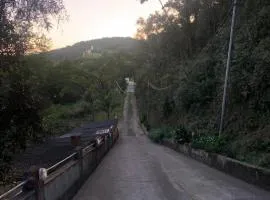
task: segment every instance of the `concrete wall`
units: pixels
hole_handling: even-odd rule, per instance
[[[72,198],[95,169],[101,161],[107,152],[111,149],[118,139],[119,132],[116,124],[109,134],[100,135],[99,139],[103,138],[102,139],[100,144],[92,144],[84,148],[80,147],[77,148],[77,152],[71,155],[65,159],[49,169],[49,173],[48,177],[44,180],[40,180],[39,175],[39,168],[35,168],[28,173],[29,177],[26,183],[22,183],[13,188],[8,192],[0,196],[0,200],[10,199],[33,200],[67,200]]]
[[[37,199],[42,200],[59,200],[63,199],[64,200],[71,199],[76,193],[91,174],[100,162],[105,155],[113,146],[113,144],[118,140],[119,134],[117,127],[113,132],[112,137],[105,137],[103,141],[100,145],[96,146],[91,145],[87,147],[79,149],[77,154],[75,158],[67,163],[59,169],[54,172],[48,176],[46,180],[42,182],[37,192]]]
[[[80,176],[80,161],[71,161],[71,162],[64,166],[55,173],[50,176],[46,180],[44,184],[44,199],[61,199],[70,188],[75,187],[72,185],[75,185],[77,181],[79,181],[81,177]]]
[[[16,197],[16,199],[25,200],[35,200],[36,199],[36,195],[35,191],[29,191],[31,192],[23,193],[20,195]],[[6,198],[9,199],[13,199],[11,198]]]
[[[163,146],[164,145],[186,155],[194,159],[210,166],[231,175],[235,177],[243,180],[249,183],[254,184],[270,191],[270,170],[268,169],[262,168],[245,163],[220,155],[213,153],[209,153],[205,151],[201,150],[193,149],[190,146],[177,144],[167,140],[163,142]]]

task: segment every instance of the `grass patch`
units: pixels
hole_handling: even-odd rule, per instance
[[[53,105],[47,109],[43,111],[42,116],[42,125],[46,134],[49,135],[58,135],[66,132],[76,127],[81,125],[84,122],[88,120],[92,120],[93,116],[91,111],[87,104],[83,102],[78,102],[78,103],[67,105]]]
[[[107,120],[107,114],[101,111],[97,111],[93,112],[91,107],[87,102],[81,101],[74,104],[62,105],[58,105],[54,104],[45,110],[41,113],[42,119],[42,125],[46,136],[59,135],[69,131],[74,128],[82,125],[83,123],[91,121],[100,121]],[[111,118],[113,119],[116,114],[119,119],[122,115],[123,105],[122,101],[120,105],[113,110]]]
[[[198,136],[193,138],[191,144],[192,148],[198,149],[202,149],[207,151],[208,152],[225,154],[226,156],[230,155],[230,157],[234,157],[231,151],[229,151],[230,143],[230,138],[223,136],[225,137],[220,137],[216,135],[205,135],[201,136]]]

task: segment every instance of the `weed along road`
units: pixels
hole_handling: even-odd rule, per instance
[[[94,173],[89,178],[74,198],[74,200],[170,200],[187,200],[191,199],[196,200],[250,200],[261,199],[270,200],[270,193],[225,174],[187,157],[168,148],[153,143],[145,136],[140,128],[138,121],[138,116],[136,108],[136,101],[134,95],[134,85],[129,85],[124,107],[124,119],[119,123],[120,132],[120,136],[119,140],[115,146],[105,157]]]

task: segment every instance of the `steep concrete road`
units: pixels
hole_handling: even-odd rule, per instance
[[[102,162],[76,195],[74,200],[190,200],[258,200],[263,199],[270,200],[270,193],[260,189],[222,173],[205,165],[184,156],[168,148],[158,145],[152,143],[143,135],[138,123],[135,98],[132,93],[128,93],[125,103],[124,110],[124,119],[120,124],[120,136],[119,140],[112,150],[107,154]]]

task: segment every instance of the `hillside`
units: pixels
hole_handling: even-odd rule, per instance
[[[131,38],[105,38],[101,39],[78,43],[72,46],[56,50],[39,55],[29,55],[20,58],[20,67],[14,71],[10,70],[10,74],[1,71],[1,82],[0,86],[1,96],[1,110],[0,120],[1,126],[0,135],[2,139],[0,141],[0,186],[13,181],[13,173],[18,173],[12,171],[11,163],[15,156],[23,152],[24,150],[53,136],[61,135],[74,128],[89,122],[102,121],[106,119],[111,119],[115,116],[121,116],[122,108],[123,96],[119,88],[125,88],[125,82],[124,78],[130,76],[139,63],[136,57],[137,46],[141,43]],[[84,54],[93,47],[93,53]],[[96,58],[92,59],[93,54]]]
[[[50,51],[44,54],[49,58],[53,60],[72,60],[80,58],[91,52],[98,53],[109,53],[134,52],[138,47],[140,43],[139,41],[128,37],[115,37],[111,38],[104,38],[87,41],[85,41],[79,42],[71,46],[69,46],[62,48]]]
[[[152,15],[145,21],[140,22],[138,31],[141,35],[148,34],[147,43],[151,44],[151,48],[147,48],[143,50],[154,55],[148,58],[144,72],[139,77],[137,92],[142,121],[151,129],[160,128],[161,126],[170,127],[178,127],[176,139],[188,133],[194,136],[192,140],[188,140],[194,148],[205,149],[209,151],[223,154],[230,157],[264,167],[270,167],[270,73],[270,51],[269,47],[270,43],[270,13],[269,1],[265,0],[259,1],[249,0],[237,5],[236,24],[233,45],[233,55],[230,72],[225,115],[224,129],[220,137],[218,133],[220,122],[221,105],[223,92],[224,79],[232,12],[232,5],[223,0],[215,1],[215,4],[204,4],[205,1],[182,4],[175,0],[165,5],[169,8],[176,9],[179,13],[186,12],[186,16],[179,15],[172,20],[172,24],[175,22],[183,24],[180,28],[173,25],[169,26],[159,15]],[[157,20],[164,30],[158,34],[155,29],[150,29]],[[198,16],[196,21],[188,21],[191,16]],[[160,136],[164,137],[168,131],[167,130]],[[167,88],[165,91],[159,88]]]

